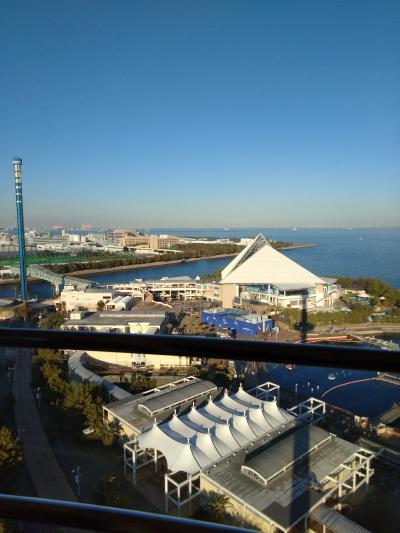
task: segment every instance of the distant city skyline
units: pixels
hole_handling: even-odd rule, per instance
[[[3,78],[0,94],[3,104],[0,135],[0,227],[16,225],[12,157],[22,157],[25,221],[27,226],[75,226],[82,223],[110,227],[189,228],[388,227],[399,226],[400,168],[400,68],[397,55],[400,48],[400,4],[394,0],[323,3],[313,0],[304,3],[248,1],[160,2],[71,0],[67,3],[44,0],[39,3],[5,0],[0,8],[3,21],[15,21],[2,27],[0,53]]]
[[[119,229],[123,229],[129,232],[134,229],[140,232],[150,233],[157,230],[196,231],[210,230],[217,231],[226,231],[227,239],[229,236],[229,232],[252,230],[254,231],[261,230],[295,230],[342,229],[348,230],[375,229],[400,229],[400,225],[390,225],[374,226],[370,225],[338,226],[303,226],[299,225],[296,227],[290,226],[238,226],[227,228],[219,226],[144,226],[138,225],[134,227],[115,225],[91,225],[89,227],[80,227],[83,226],[89,226],[84,224],[68,225],[61,226],[57,225],[53,226],[54,225],[37,225],[25,226],[26,231],[36,230],[39,232],[68,230],[73,231],[87,231],[104,232],[108,230]],[[0,229],[16,229],[17,225],[13,224],[0,226]]]

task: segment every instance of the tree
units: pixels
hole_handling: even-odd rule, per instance
[[[155,379],[140,375],[136,375],[138,376],[132,376],[131,381],[132,387],[134,388],[135,392],[142,392],[151,389],[155,387],[157,383]]]
[[[58,312],[48,312],[50,313],[45,313],[42,319],[42,328],[45,329],[59,329],[61,325],[64,321],[64,318],[62,314]]]
[[[105,307],[105,302],[102,300],[101,300],[97,302],[97,310],[99,311],[103,311]]]
[[[48,349],[38,349],[37,354],[33,356],[32,361],[33,365],[42,365],[47,362],[56,365],[61,366],[63,362],[60,352],[54,350]]]
[[[226,495],[217,493],[211,493],[209,501],[207,505],[207,509],[210,513],[214,521],[219,522],[223,522],[228,508],[232,506],[230,499]]]
[[[169,332],[167,333],[171,333],[172,330],[174,326],[173,325],[171,322],[168,322],[165,327],[165,329]]]
[[[2,426],[0,429],[0,487],[4,490],[14,477],[17,467],[21,462],[23,457],[22,454],[22,445],[18,438],[16,438],[8,427]]]
[[[98,481],[95,493],[96,502],[101,505],[117,507],[128,508],[132,506],[131,500],[124,489],[120,474],[112,473],[104,476]]]
[[[17,524],[15,521],[5,520],[1,520],[0,518],[0,533],[15,533],[18,531]]]

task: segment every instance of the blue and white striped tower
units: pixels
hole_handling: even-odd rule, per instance
[[[16,200],[17,216],[18,232],[19,254],[20,271],[21,293],[21,298],[23,302],[28,301],[26,256],[24,226],[23,207],[22,184],[22,178],[21,174],[22,164],[22,159],[15,158],[13,161],[15,184]]]

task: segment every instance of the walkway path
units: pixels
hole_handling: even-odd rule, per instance
[[[13,386],[13,394],[15,401],[15,419],[18,433],[24,445],[24,452],[26,464],[38,496],[44,498],[77,501],[76,497],[65,477],[54,455],[42,426],[35,401],[30,387],[31,377],[31,351],[26,349],[15,349],[15,356]]]

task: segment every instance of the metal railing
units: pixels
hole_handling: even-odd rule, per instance
[[[133,335],[51,330],[0,328],[0,346],[12,347],[93,350],[173,355],[190,355],[200,357],[209,357],[230,360],[244,360],[264,362],[291,363],[302,365],[335,368],[400,372],[400,353],[359,347],[283,343],[259,341],[249,341],[200,337],[131,334]],[[79,503],[19,496],[0,494],[0,517],[22,521],[45,523],[103,531],[172,531],[176,532],[225,531],[245,531],[240,528],[165,515]]]
[[[0,328],[0,346],[26,347],[62,349],[88,350],[133,353],[140,353],[217,358],[236,361],[241,360],[280,363],[294,363],[299,365],[362,370],[389,371],[399,371],[400,365],[399,352],[384,351],[370,348],[299,343],[282,343],[270,341],[253,341],[215,338],[195,336],[131,334],[52,330]]]

